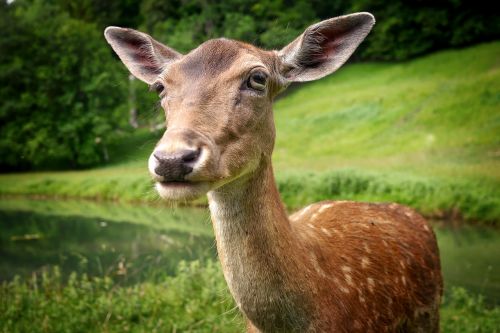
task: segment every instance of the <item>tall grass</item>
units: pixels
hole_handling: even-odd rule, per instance
[[[500,191],[498,187],[484,182],[467,180],[461,181],[452,181],[444,179],[436,179],[418,176],[412,176],[396,173],[379,173],[354,170],[338,170],[340,171],[317,173],[297,172],[287,173],[279,176],[277,181],[282,198],[289,208],[299,207],[312,202],[336,199],[387,202],[398,202],[413,207],[427,216],[458,219],[462,218],[471,221],[477,221],[497,223],[500,219]]]
[[[163,282],[157,284],[146,282],[133,286],[120,286],[115,284],[111,278],[90,278],[85,275],[72,274],[66,284],[62,283],[61,275],[57,268],[40,276],[34,275],[30,281],[22,281],[18,279],[2,284],[0,288],[0,331],[5,333],[70,332],[74,333],[109,332],[243,332],[242,320],[229,294],[218,265],[210,261],[204,263],[196,262],[180,262],[176,276],[165,276]]]
[[[236,307],[228,291],[220,270],[220,266],[211,261],[203,263],[195,262],[181,262],[176,276],[166,276],[161,284],[146,282],[132,286],[122,286],[115,284],[111,278],[90,278],[85,275],[71,275],[68,281],[64,284],[57,268],[39,275],[34,275],[30,281],[22,281],[17,278],[10,282],[4,282],[0,287],[0,332],[8,333],[83,332],[242,332],[244,328],[243,319]],[[443,333],[491,333],[500,332],[500,307],[488,308],[485,304],[482,297],[469,294],[463,288],[454,288],[445,299],[441,311],[441,327]]]

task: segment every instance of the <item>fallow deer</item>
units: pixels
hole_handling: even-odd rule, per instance
[[[166,117],[167,129],[149,159],[149,169],[160,197],[169,200],[183,200],[196,198],[207,193],[219,257],[227,283],[237,305],[246,318],[249,332],[439,332],[439,301],[442,294],[442,281],[437,243],[433,231],[422,217],[411,209],[397,204],[376,204],[345,201],[326,201],[310,205],[288,217],[275,183],[271,161],[275,138],[272,104],[274,97],[292,82],[316,80],[337,70],[350,56],[370,31],[376,20],[370,13],[357,13],[326,20],[308,27],[303,34],[279,51],[267,51],[242,42],[222,38],[210,40],[184,55],[158,42],[148,35],[131,29],[108,27],[105,31],[105,38],[132,74],[148,84],[159,94]]]

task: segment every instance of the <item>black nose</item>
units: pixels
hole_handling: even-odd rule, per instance
[[[185,179],[183,178],[193,170],[193,166],[198,159],[200,154],[200,150],[182,150],[177,152],[171,153],[167,153],[160,151],[156,151],[153,153],[154,157],[158,160],[159,164],[154,170],[157,175],[164,177],[164,181],[181,181]]]

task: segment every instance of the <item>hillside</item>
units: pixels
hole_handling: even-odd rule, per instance
[[[359,64],[347,66],[336,74],[306,86],[276,103],[275,108],[278,137],[274,159],[278,169],[311,169],[320,171],[346,167],[383,171],[392,170],[428,176],[486,178],[496,182],[500,180],[500,68],[500,43],[496,42],[463,50],[442,52],[412,61],[398,64]]]
[[[277,137],[274,159],[275,169],[285,201],[292,208],[313,200],[325,198],[345,198],[363,200],[388,200],[399,201],[413,206],[425,213],[458,212],[471,219],[499,221],[500,140],[500,41],[460,50],[445,51],[407,62],[392,64],[360,64],[348,65],[337,73],[320,81],[306,84],[278,100],[275,106]],[[86,171],[50,172],[0,175],[0,193],[130,200],[150,200],[155,197],[148,178],[146,164],[157,135],[141,132],[135,136],[125,139],[110,149],[113,163],[108,166]]]

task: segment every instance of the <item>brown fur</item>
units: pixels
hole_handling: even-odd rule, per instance
[[[193,170],[186,174],[183,182],[170,183],[157,173],[158,163],[153,153],[148,164],[160,196],[168,200],[186,200],[208,193],[210,208],[219,256],[228,286],[239,308],[248,320],[248,332],[439,332],[439,307],[442,290],[442,282],[437,244],[433,231],[419,214],[401,205],[327,201],[311,205],[288,217],[275,184],[271,160],[275,137],[272,103],[274,97],[292,81],[312,80],[327,75],[343,64],[372,27],[375,19],[368,13],[359,13],[321,22],[307,29],[305,33],[280,51],[264,51],[250,45],[225,39],[211,40],[184,56],[141,33],[119,28],[107,28],[106,38],[132,73],[148,83],[164,87],[160,95],[168,124],[168,128],[155,151],[169,157],[183,151],[198,151],[200,157],[188,167]],[[249,77],[257,71],[268,76],[264,90],[249,88]],[[149,69],[160,61],[162,66]]]

